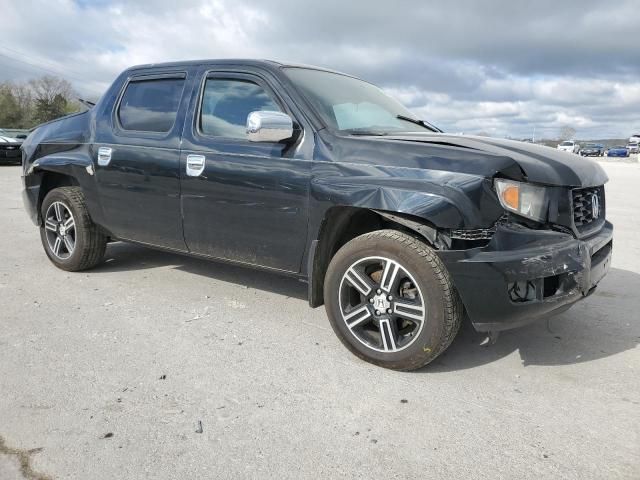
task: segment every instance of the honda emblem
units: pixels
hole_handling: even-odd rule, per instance
[[[593,194],[592,197],[591,201],[592,205],[592,217],[595,219],[599,218],[600,212],[599,198],[597,194]]]

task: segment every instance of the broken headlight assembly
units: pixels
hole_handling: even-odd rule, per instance
[[[503,179],[496,179],[494,183],[496,192],[500,203],[505,210],[535,221],[542,222],[546,222],[549,203],[549,191],[544,187],[538,186],[526,183]]]

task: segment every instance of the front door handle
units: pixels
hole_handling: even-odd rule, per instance
[[[99,147],[98,150],[98,165],[101,166],[108,166],[111,160],[112,154],[112,148],[108,147]]]
[[[197,177],[201,175],[204,170],[205,166],[206,160],[204,155],[197,155],[189,154],[186,159],[186,173],[188,176]]]

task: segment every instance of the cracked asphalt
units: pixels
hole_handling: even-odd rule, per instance
[[[616,224],[613,267],[594,295],[559,316],[502,335],[495,346],[480,346],[483,338],[466,325],[450,349],[432,365],[414,374],[388,371],[361,362],[346,351],[330,329],[323,309],[308,309],[305,284],[260,272],[119,244],[109,246],[106,263],[93,271],[72,274],[55,269],[43,254],[38,233],[21,207],[19,167],[0,167],[0,479],[4,479],[347,478],[488,478],[639,479],[640,475],[640,229],[640,164],[604,163],[611,180],[607,188],[608,217]]]

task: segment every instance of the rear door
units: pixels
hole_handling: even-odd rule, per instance
[[[183,235],[180,207],[180,142],[183,124],[189,96],[193,71],[186,69],[177,71],[144,71],[136,73],[127,79],[113,108],[111,116],[98,125],[94,149],[96,157],[96,176],[103,212],[105,225],[115,237],[138,242],[186,251]]]
[[[300,114],[286,99],[285,93],[275,87],[275,80],[265,72],[255,71],[211,70],[203,72],[198,92],[194,97],[190,109],[189,122],[185,126],[181,164],[184,235],[189,249],[194,253],[291,272],[299,272],[307,234],[308,197],[313,137],[305,127]],[[295,143],[253,143],[246,139],[246,120],[249,113],[257,110],[278,110],[289,114],[303,130]],[[195,159],[203,163],[202,171],[194,177],[186,171],[190,159]]]

